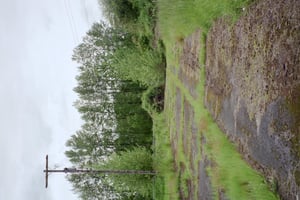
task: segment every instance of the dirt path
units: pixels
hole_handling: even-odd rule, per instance
[[[259,1],[247,10],[244,16],[233,26],[228,26],[228,19],[220,19],[213,27],[207,38],[206,85],[205,98],[207,107],[219,126],[236,145],[246,161],[266,176],[269,186],[261,186],[280,193],[284,199],[296,199],[297,191],[300,196],[300,170],[299,166],[300,144],[300,122],[300,67],[299,63],[300,47],[300,1],[294,0],[275,0]],[[170,132],[172,150],[174,158],[174,168],[179,175],[179,198],[184,200],[211,199],[217,197],[221,199],[228,199],[226,187],[221,184],[218,176],[222,177],[222,166],[207,153],[212,148],[222,151],[222,145],[211,147],[212,138],[208,138],[207,132],[209,123],[206,117],[201,116],[202,110],[198,110],[197,104],[203,104],[203,96],[199,95],[202,91],[199,87],[201,66],[199,64],[199,55],[201,47],[200,36],[202,31],[196,30],[193,34],[182,40],[176,41],[173,50],[178,60],[178,66],[168,66],[167,78],[170,83],[166,88],[167,112],[170,112]],[[242,180],[236,185],[250,194],[254,186],[247,180]],[[213,177],[210,170],[215,170]],[[218,141],[212,145],[219,145]],[[254,199],[258,197],[248,197]]]
[[[174,106],[174,118],[176,128],[171,136],[171,142],[172,150],[175,161],[174,169],[178,172],[180,184],[179,185],[179,196],[181,200],[202,199],[210,199],[212,196],[212,191],[210,181],[206,171],[209,162],[204,153],[200,143],[204,143],[205,141],[204,137],[199,134],[199,124],[195,117],[194,107],[191,105],[190,100],[198,101],[199,93],[196,88],[199,82],[200,74],[199,56],[200,46],[201,31],[197,30],[191,35],[183,40],[184,41],[176,43],[176,47],[182,53],[179,57],[179,68],[169,66],[169,70],[172,71],[172,76],[180,81],[180,87],[173,86],[176,94]],[[183,156],[185,161],[181,161]]]
[[[229,26],[226,19],[221,19],[216,22],[207,37],[206,82],[206,105],[222,129],[238,147],[244,158],[255,168],[265,175],[271,182],[275,182],[278,191],[284,199],[293,199],[300,198],[300,86],[300,0],[263,0],[253,4],[233,27]]]

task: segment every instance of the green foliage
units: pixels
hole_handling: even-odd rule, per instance
[[[171,37],[175,40],[179,38],[184,37],[190,34],[197,29],[201,29],[206,34],[214,21],[219,17],[226,16],[230,17],[234,19],[238,18],[239,14],[242,10],[243,7],[247,6],[250,0],[235,0],[231,1],[217,0],[200,0],[196,1],[192,0],[178,0],[174,1],[168,0],[158,0],[158,12],[159,24],[160,30],[164,36]]]
[[[112,186],[107,176],[103,175],[93,174],[73,174],[67,176],[67,179],[71,182],[75,192],[79,194],[80,198],[83,200],[99,200],[108,199],[115,200],[120,199],[120,194],[117,193]]]
[[[164,70],[162,53],[161,49],[153,49],[157,42],[153,32],[155,21],[155,6],[152,0],[98,0],[104,5],[106,14],[111,22],[111,26],[103,22],[95,23],[87,33],[82,42],[74,50],[72,59],[79,64],[79,73],[76,77],[78,84],[74,89],[79,98],[74,104],[80,113],[85,124],[66,142],[68,149],[65,153],[75,167],[86,168],[105,161],[114,152],[114,156],[109,160],[112,168],[122,167],[118,162],[129,163],[128,169],[152,169],[152,158],[150,152],[145,149],[151,149],[152,141],[152,119],[142,107],[141,95],[148,87],[163,85],[164,79]],[[136,175],[132,176],[115,176],[111,177],[95,175],[74,175],[67,177],[82,199],[150,199],[152,186],[151,178],[147,176]]]
[[[136,147],[131,150],[124,151],[119,154],[113,154],[106,163],[105,166],[101,164],[97,166],[100,169],[107,168],[105,169],[124,170],[136,170],[151,171],[153,170],[152,165],[152,155],[150,151],[143,147]],[[117,174],[109,176],[113,182],[113,186],[117,191],[122,192],[137,193],[141,195],[146,199],[151,199],[152,191],[152,175],[130,174]]]
[[[120,86],[120,91],[114,95],[114,105],[115,117],[117,124],[116,129],[116,133],[118,133],[118,137],[115,142],[116,152],[117,152],[137,146],[142,146],[150,148],[152,141],[152,120],[151,118],[141,106],[141,94],[145,88],[141,87],[137,84],[130,81],[126,81],[128,82],[123,82]]]
[[[121,27],[125,28],[128,32],[132,33],[137,36],[139,42],[142,37],[146,36],[150,41],[153,35],[153,31],[155,20],[155,5],[153,1],[147,0],[113,0],[115,1],[107,0],[99,0],[100,5],[104,8],[104,12],[106,16],[109,20],[111,24],[112,24],[116,27]]]
[[[112,24],[116,24],[121,25],[134,22],[138,17],[139,15],[139,11],[138,9],[131,1],[127,0],[113,0],[115,1],[107,0],[99,0],[100,4],[105,8],[104,12],[106,16],[110,21]]]
[[[174,169],[174,162],[173,164],[174,159],[171,150],[170,137],[168,132],[168,128],[165,117],[166,113],[162,112],[163,113],[155,113],[152,115],[153,119],[153,130],[154,140],[153,147],[154,151],[153,164],[155,170],[159,172],[159,175],[155,179],[154,192],[154,199],[179,199],[173,195],[177,193],[177,175]],[[174,187],[170,187],[170,185],[175,185]],[[175,190],[172,189],[175,188]]]
[[[107,77],[108,76],[112,77],[112,73],[108,73],[110,69],[109,65],[109,61],[114,51],[119,48],[126,46],[132,43],[131,40],[132,35],[127,32],[124,29],[110,26],[101,21],[93,24],[91,28],[86,34],[86,35],[83,39],[82,43],[77,46],[74,50],[73,54],[72,59],[80,64],[85,65],[78,68],[91,66],[96,68],[98,72],[103,72],[103,76]]]
[[[120,78],[127,80],[131,80],[139,83],[145,86],[154,86],[161,85],[164,81],[164,72],[162,66],[160,69],[160,64],[162,63],[162,59],[160,55],[153,50],[149,49],[143,49],[143,50],[136,48],[125,48],[117,51],[114,56],[114,60],[112,64],[113,69],[114,69]]]
[[[103,23],[95,23],[84,38],[82,43],[77,46],[74,50],[73,60],[78,61],[79,67],[79,73],[76,78],[78,84],[74,89],[80,98],[73,104],[80,113],[84,122],[81,128],[67,141],[66,145],[68,149],[65,153],[74,166],[80,168],[84,168],[92,166],[96,163],[104,162],[113,152],[120,152],[138,146],[142,146],[150,148],[152,141],[152,121],[150,117],[141,107],[141,95],[145,88],[129,80],[122,80],[111,66],[115,53],[119,49],[126,48],[133,46],[132,36],[122,29],[111,27]],[[125,191],[117,191],[112,187],[113,183],[113,179],[108,179],[104,176],[73,175],[68,178],[72,183],[75,189],[80,195],[82,199],[107,199],[110,194],[109,199],[142,199],[141,194]],[[97,190],[96,187],[109,188],[109,191]]]

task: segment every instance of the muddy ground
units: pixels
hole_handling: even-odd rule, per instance
[[[207,107],[219,126],[236,145],[246,161],[256,169],[263,173],[274,188],[280,195],[282,199],[293,200],[300,194],[300,0],[261,0],[254,3],[242,13],[242,17],[232,25],[229,18],[218,19],[207,36],[206,47],[206,72],[205,103]],[[188,171],[193,173],[196,178],[180,179],[186,181],[179,184],[180,199],[212,199],[213,197],[210,179],[205,169],[211,164],[201,147],[206,142],[203,135],[199,138],[198,134],[206,127],[196,126],[193,108],[187,99],[183,96],[180,88],[176,88],[175,111],[175,117],[176,129],[171,137],[172,150],[175,161],[175,170],[182,176]],[[193,98],[198,98],[196,86],[199,82],[199,72],[200,30],[196,30],[193,34],[183,40],[179,46],[182,48],[178,73],[174,69],[174,75],[178,77]],[[179,148],[183,149],[184,156],[189,159],[189,163],[177,162]],[[221,189],[218,195],[220,199],[227,199]],[[181,123],[183,123],[182,135],[180,131]]]
[[[171,143],[174,160],[174,168],[179,175],[179,198],[183,200],[200,199],[213,199],[212,190],[210,180],[206,170],[210,163],[200,146],[203,146],[205,142],[204,136],[199,136],[200,130],[204,127],[199,127],[198,122],[195,121],[195,115],[194,110],[186,96],[182,93],[181,89],[177,87],[174,107],[175,120],[176,128],[173,134],[171,134]],[[176,71],[174,66],[172,72],[181,82],[183,86],[188,92],[193,99],[197,99],[199,95],[196,90],[196,86],[199,82],[200,72],[199,58],[201,31],[197,30],[192,34],[177,44],[177,48],[182,48],[181,54],[179,57],[179,69]],[[181,159],[178,151],[182,151],[184,158],[187,162],[178,161]],[[191,174],[189,177],[184,177],[187,172]]]
[[[225,18],[217,20],[207,37],[206,78],[206,105],[218,124],[229,137],[233,141],[237,144],[244,158],[255,168],[262,172],[272,183],[283,199],[297,199],[297,195],[300,195],[300,0],[262,0],[255,3],[247,9],[242,17],[233,26],[229,26],[229,20]]]

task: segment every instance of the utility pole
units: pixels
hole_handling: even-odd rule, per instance
[[[151,175],[155,176],[156,174],[156,172],[152,171],[134,170],[104,170],[86,169],[67,168],[66,168],[58,170],[56,169],[49,169],[48,166],[48,155],[46,155],[46,166],[44,171],[45,175],[45,186],[47,189],[48,185],[48,179],[49,173],[71,173],[75,174],[86,173],[94,173],[113,174],[130,174],[147,175]]]

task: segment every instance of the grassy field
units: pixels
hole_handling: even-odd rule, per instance
[[[158,23],[160,34],[166,48],[166,58],[167,62],[164,112],[160,114],[153,114],[154,123],[155,157],[154,167],[160,174],[155,180],[154,199],[199,199],[201,177],[199,170],[199,163],[204,160],[210,160],[205,169],[210,181],[213,199],[221,199],[225,197],[229,199],[260,199],[269,200],[279,198],[272,192],[272,188],[261,175],[252,169],[241,157],[236,148],[226,137],[214,122],[204,105],[205,64],[205,39],[210,27],[215,19],[221,16],[227,16],[235,21],[249,1],[201,0],[197,1],[169,0],[158,0]],[[195,85],[183,82],[181,65],[188,37],[199,29],[199,48],[196,56],[199,66],[196,76],[187,72],[187,76],[195,76]],[[191,87],[194,87],[196,95],[191,94]]]

